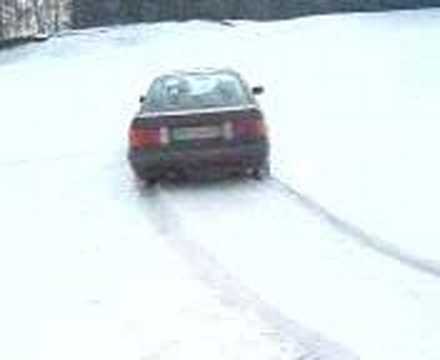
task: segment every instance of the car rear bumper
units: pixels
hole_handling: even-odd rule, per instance
[[[269,146],[266,140],[249,143],[224,146],[211,148],[170,150],[165,149],[157,150],[130,150],[128,156],[130,162],[134,170],[139,176],[149,178],[163,177],[169,175],[182,175],[189,176],[193,174],[203,175],[214,174],[235,173],[240,173],[249,169],[256,169],[261,167],[267,162],[269,154]]]

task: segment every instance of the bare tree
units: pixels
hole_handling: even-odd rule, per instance
[[[62,5],[60,0],[56,0],[54,5],[53,14],[53,28],[54,32],[59,32],[61,28],[61,17]]]
[[[44,33],[46,32],[45,25],[45,20],[44,20],[40,5],[40,1],[38,0],[32,0],[32,6],[34,14],[36,21],[37,27],[37,31],[40,33]]]
[[[0,0],[0,40],[3,39],[4,39],[5,35],[4,24],[4,4],[3,0]]]

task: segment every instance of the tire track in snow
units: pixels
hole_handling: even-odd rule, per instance
[[[311,212],[322,218],[340,232],[345,234],[357,240],[358,242],[382,255],[386,256],[414,269],[430,274],[436,277],[440,277],[440,264],[413,255],[407,252],[395,245],[367,232],[360,227],[345,220],[326,208],[310,197],[302,193],[287,183],[273,176],[269,180],[270,184],[278,190],[299,201],[303,206]]]
[[[253,313],[269,327],[265,331],[264,336],[272,339],[280,344],[280,349],[289,359],[306,360],[353,360],[358,358],[340,345],[327,340],[287,318],[276,308],[266,303],[256,294],[245,287],[221,266],[218,260],[185,233],[178,216],[169,205],[167,192],[165,188],[158,186],[152,189],[141,189],[141,196],[148,206],[150,219],[158,231],[166,240],[170,246],[180,254],[192,268],[197,278],[214,291],[224,307],[236,309],[240,314]]]

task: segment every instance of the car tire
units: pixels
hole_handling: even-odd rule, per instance
[[[254,179],[259,180],[259,181],[267,179],[269,176],[270,178],[270,165],[268,161],[266,161],[263,165],[253,171],[253,175]]]
[[[133,171],[137,180],[143,182],[147,187],[151,187],[157,184],[157,183],[159,179],[155,177],[149,177],[147,172],[146,170],[133,167]]]
[[[155,178],[147,178],[145,179],[144,179],[146,186],[151,188],[152,187],[153,187],[159,183],[159,179]]]

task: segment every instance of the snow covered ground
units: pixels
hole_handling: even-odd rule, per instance
[[[43,44],[33,44],[0,53],[0,219],[0,285],[0,358],[15,359],[96,359],[205,358],[352,359],[357,354],[363,359],[439,359],[440,334],[440,282],[435,269],[440,269],[436,205],[439,201],[436,138],[440,77],[436,67],[439,61],[440,10],[378,14],[329,16],[268,23],[236,22],[234,27],[196,21],[183,24],[167,23],[72,32]],[[267,92],[260,98],[271,126],[274,176],[292,188],[307,195],[340,218],[361,228],[380,245],[373,250],[355,235],[330,222],[276,180],[165,188],[147,193],[136,187],[125,160],[127,126],[141,95],[154,75],[168,68],[183,68],[189,66],[231,66],[241,71],[252,83],[265,85]],[[435,270],[428,273],[390,256],[401,252]],[[375,250],[382,248],[393,250],[386,255]]]

